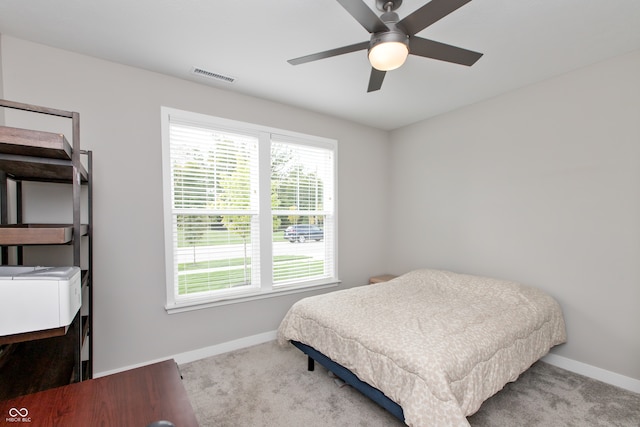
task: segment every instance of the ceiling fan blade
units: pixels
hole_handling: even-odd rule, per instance
[[[361,0],[337,0],[369,33],[388,31],[389,29],[371,9]]]
[[[377,91],[381,88],[386,72],[378,70],[372,67],[367,92]]]
[[[292,65],[297,65],[318,60],[340,55],[357,51],[359,50],[368,49],[370,42],[368,41],[355,44],[317,53],[304,56],[297,58],[291,59],[287,61]]]
[[[431,0],[431,1],[415,11],[401,20],[398,24],[410,36],[414,35],[451,13],[472,0]]]
[[[483,54],[454,46],[413,36],[409,40],[410,54],[439,60],[469,66],[473,65]]]

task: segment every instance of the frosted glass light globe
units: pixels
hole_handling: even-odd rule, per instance
[[[405,43],[399,42],[384,42],[376,45],[370,49],[368,57],[372,66],[378,70],[383,71],[390,71],[398,68],[404,64],[409,53],[408,47]]]

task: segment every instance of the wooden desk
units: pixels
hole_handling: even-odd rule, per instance
[[[23,396],[5,401],[0,401],[0,425],[57,427],[62,426],[121,426],[144,427],[154,421],[167,420],[180,427],[199,426],[178,371],[174,360],[165,361],[107,376]]]

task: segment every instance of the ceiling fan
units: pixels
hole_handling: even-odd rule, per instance
[[[367,92],[377,91],[381,88],[386,72],[399,68],[410,54],[468,66],[473,65],[483,54],[415,36],[419,32],[471,1],[472,0],[432,0],[401,20],[394,11],[402,4],[402,0],[376,0],[376,7],[384,13],[379,17],[361,0],[337,0],[371,35],[370,40],[289,60],[290,64],[297,65],[361,50],[368,49],[368,56],[372,67]]]

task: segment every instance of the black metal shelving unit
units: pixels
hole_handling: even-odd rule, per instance
[[[18,334],[0,336],[0,400],[6,399],[92,378],[93,374],[93,296],[93,238],[92,225],[93,221],[92,152],[80,149],[80,119],[77,113],[4,100],[0,100],[0,107],[71,119],[72,137],[70,144],[64,134],[0,126],[0,257],[2,265],[24,265],[24,247],[34,245],[72,245],[71,265],[82,268],[82,280],[83,305],[70,326]],[[72,195],[72,222],[67,224],[23,224],[23,193],[22,184],[27,181],[70,184]],[[15,223],[9,223],[9,197],[15,197]],[[82,222],[83,185],[87,187],[86,196],[87,208],[86,223]],[[9,191],[9,182],[15,182],[15,191]],[[83,240],[87,246],[83,252]]]

